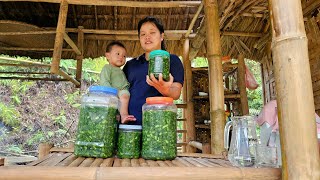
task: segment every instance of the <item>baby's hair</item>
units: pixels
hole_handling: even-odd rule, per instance
[[[106,52],[110,52],[111,51],[113,46],[118,46],[123,48],[126,49],[125,47],[121,42],[117,41],[113,41],[107,45]]]

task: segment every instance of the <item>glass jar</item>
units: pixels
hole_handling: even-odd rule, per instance
[[[177,143],[177,132],[176,134],[177,126],[177,108],[175,104],[173,104],[173,99],[168,97],[148,97],[146,101],[142,108],[143,113],[142,124],[142,157],[146,159],[157,160],[171,160],[175,158],[177,154],[176,141]]]
[[[117,123],[116,116],[118,113],[117,109],[119,102],[117,95],[117,89],[109,87],[101,86],[91,86],[88,93],[82,97],[81,104],[80,114],[75,145],[75,155],[79,156],[92,157],[96,157],[105,158],[110,157],[114,154],[117,127]]]
[[[165,81],[169,81],[170,77],[169,78],[170,68],[170,55],[167,51],[161,50],[155,50],[150,52],[149,61],[148,75],[150,76],[151,72],[157,79],[159,78],[159,74],[162,73],[163,80]]]
[[[140,156],[141,142],[141,134],[142,126],[140,125],[127,125],[121,124],[120,126],[119,124],[118,143],[118,150],[117,154],[119,158],[139,158]]]

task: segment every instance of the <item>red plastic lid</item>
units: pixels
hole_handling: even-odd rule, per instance
[[[146,103],[149,104],[172,104],[173,102],[173,98],[169,97],[150,97],[146,98]]]

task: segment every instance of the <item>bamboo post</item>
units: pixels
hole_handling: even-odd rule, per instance
[[[211,152],[211,144],[209,143],[203,143],[202,146],[202,153],[205,154],[210,154]]]
[[[303,19],[301,4],[301,0],[269,0],[270,10],[273,24],[272,25],[273,31],[272,48],[277,95],[278,110],[282,158],[282,169],[283,179],[288,179],[293,180],[297,179],[320,180],[320,161],[319,157],[316,130],[314,101],[308,53],[308,44]]]
[[[4,166],[4,164],[5,158],[0,158],[0,166]]]
[[[195,140],[195,135],[196,137],[195,130],[194,112],[193,97],[193,90],[192,77],[191,62],[189,59],[189,40],[187,37],[184,41],[184,44],[183,57],[185,68],[186,84],[185,84],[187,89],[186,92],[186,96],[187,110],[185,114],[186,122],[186,131],[187,129],[186,138],[186,142],[192,141]],[[185,151],[190,153],[196,151],[196,149],[188,144]]]
[[[79,55],[76,57],[77,61],[76,76],[76,80],[80,82],[80,86],[79,87],[81,86],[81,81],[82,69],[83,53],[84,34],[83,31],[84,27],[83,26],[79,26],[78,29],[78,43],[77,45],[81,53],[81,55]]]
[[[39,145],[39,149],[38,147],[39,151],[38,158],[41,159],[48,155],[50,152],[50,150],[53,146],[53,144],[47,143],[42,143],[40,144]]]
[[[223,81],[222,66],[221,55],[220,34],[218,12],[218,4],[216,0],[204,0],[204,6],[206,21],[206,28],[207,50],[207,55],[209,67],[209,88],[210,108],[211,130],[211,154],[221,154],[224,150],[224,128],[225,124],[224,101],[224,92]]]
[[[67,19],[68,6],[68,2],[66,0],[62,0],[60,6],[58,21],[56,32],[55,42],[54,46],[53,57],[51,67],[51,73],[53,74],[57,74],[59,70],[59,67],[61,56],[63,45],[64,36],[66,23]]]
[[[241,105],[242,115],[248,115],[249,113],[248,101],[247,96],[246,90],[245,77],[245,64],[244,57],[241,53],[238,57],[238,86],[240,94],[240,99]]]

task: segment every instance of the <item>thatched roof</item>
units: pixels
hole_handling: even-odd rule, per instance
[[[151,15],[160,19],[165,26],[166,42],[168,51],[175,54],[182,55],[183,47],[183,39],[202,1],[159,1],[155,0],[129,1],[103,1],[103,3],[97,0],[88,2],[80,0],[68,0],[69,4],[66,29],[72,40],[77,44],[77,32],[78,26],[83,26],[85,31],[84,40],[84,57],[98,57],[104,55],[105,47],[111,40],[116,39],[122,41],[127,47],[129,56],[137,56],[143,52],[140,46],[137,35],[137,24],[139,20],[146,16]],[[27,55],[36,58],[47,56],[52,56],[55,34],[10,35],[1,32],[19,32],[49,30],[54,31],[57,25],[59,13],[59,0],[43,0],[31,2],[17,2],[0,1],[0,53],[15,55]],[[223,56],[237,57],[239,53],[243,54],[247,57],[259,61],[266,53],[265,49],[268,45],[271,39],[269,14],[268,11],[268,1],[264,0],[218,0],[219,8],[222,51]],[[202,7],[199,16],[196,16],[194,25],[190,34],[191,42],[190,57],[201,56],[205,56],[205,44],[204,11]],[[75,58],[76,54],[70,50],[67,43],[65,43],[62,58]],[[309,1],[306,4],[303,0],[303,7],[310,15],[310,4],[315,9],[314,1]],[[88,5],[79,5],[83,3]]]

